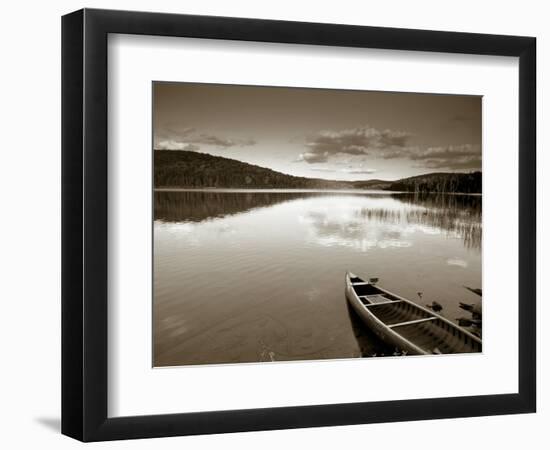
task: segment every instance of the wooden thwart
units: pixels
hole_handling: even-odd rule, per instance
[[[393,328],[401,326],[403,326],[420,323],[430,321],[435,320],[438,318],[436,317],[430,317],[426,318],[420,319],[415,320],[398,323],[396,324],[389,325],[388,324],[389,328]]]

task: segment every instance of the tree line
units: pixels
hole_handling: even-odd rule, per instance
[[[482,173],[478,171],[469,173],[436,173],[418,176],[400,180],[392,183],[388,189],[394,191],[402,191],[418,193],[435,193],[439,192],[460,193],[482,193]]]
[[[481,172],[463,173],[436,173],[407,178],[395,181],[374,180],[348,181],[327,180],[293,176],[239,161],[197,152],[164,150],[154,150],[154,187],[207,188],[232,188],[313,189],[380,189],[421,193],[444,192],[481,193],[482,176]]]

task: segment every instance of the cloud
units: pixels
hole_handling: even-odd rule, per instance
[[[329,157],[329,153],[327,152],[319,153],[311,152],[307,152],[299,155],[296,161],[299,162],[303,161],[309,163],[316,163],[327,162]]]
[[[440,159],[448,159],[467,156],[480,156],[480,147],[476,145],[465,144],[456,146],[454,145],[447,146],[429,147],[422,149],[417,148],[415,151],[411,152],[410,159],[419,160],[435,158]]]
[[[416,146],[410,146],[411,133],[405,131],[388,129],[379,129],[368,126],[338,130],[325,130],[312,137],[305,145],[307,149],[296,158],[295,162],[305,162],[309,164],[313,164],[330,162],[337,165],[345,154],[352,160],[359,156],[375,159],[404,159],[414,162],[414,167],[455,170],[481,169],[481,145],[469,144],[425,147],[420,145]],[[375,169],[363,169],[356,168],[353,172],[349,171],[346,173],[366,174],[373,173]],[[468,121],[469,117],[457,115],[452,119],[458,121]]]
[[[180,142],[172,140],[164,140],[156,142],[155,149],[162,150],[175,150],[196,151],[200,149],[200,147],[194,144],[185,142]]]
[[[412,167],[428,169],[463,170],[481,169],[482,161],[481,146],[478,144],[464,144],[460,145],[455,145],[428,147],[415,146],[395,147],[388,149],[375,149],[369,152],[369,157],[373,159],[379,158],[384,159],[401,159],[410,161],[413,163]],[[339,161],[332,161],[335,165]]]
[[[338,172],[339,171],[335,169],[321,168],[311,168],[310,170],[319,172],[334,173]]]
[[[359,169],[357,170],[345,170],[345,173],[352,174],[372,174],[378,171],[375,169]]]
[[[377,170],[368,168],[362,169],[353,169],[349,168],[341,169],[319,168],[311,168],[310,170],[319,172],[334,173],[357,174],[372,174],[376,172],[377,172]]]
[[[338,154],[357,155],[366,155],[372,152],[381,152],[404,147],[411,135],[407,132],[387,129],[380,130],[372,127],[367,126],[358,128],[346,129],[337,131],[327,130],[321,132],[306,143],[307,151],[300,154],[296,161],[300,161],[311,163],[327,162],[333,156]]]
[[[465,170],[470,169],[481,169],[482,165],[481,157],[465,157],[450,161],[432,159],[424,161],[424,163],[415,166],[418,167],[433,169]]]
[[[214,135],[208,134],[202,134],[193,138],[192,142],[201,144],[227,148],[228,147],[239,146],[239,147],[256,145],[256,141],[252,139],[232,139],[222,138]]]
[[[197,134],[194,128],[188,127],[177,130],[167,128],[156,133],[155,138],[155,149],[196,151],[200,149],[202,145],[212,146],[225,148],[251,146],[256,144],[256,141],[252,139],[232,139],[205,133]]]
[[[409,159],[419,162],[415,166],[432,169],[448,169],[452,170],[481,169],[481,149],[479,145],[464,144],[464,145],[453,146],[431,147],[423,149],[418,149],[409,155]]]

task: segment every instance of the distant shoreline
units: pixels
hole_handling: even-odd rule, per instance
[[[227,188],[205,187],[198,188],[186,187],[154,187],[152,191],[159,192],[201,192],[240,193],[297,193],[301,192],[306,193],[332,193],[361,194],[365,193],[382,195],[401,194],[436,195],[457,195],[482,196],[482,193],[441,192],[425,192],[403,191],[379,190],[357,189],[315,189],[293,188]]]
[[[161,189],[180,189],[185,186],[190,187],[184,189],[216,189],[219,193],[222,185],[227,189],[257,190],[263,193],[270,189],[277,189],[308,192],[352,192],[377,191],[421,193],[479,193],[482,189],[482,175],[480,171],[464,173],[435,172],[391,181],[378,179],[347,181],[341,180],[331,180],[293,176],[262,167],[227,158],[188,151],[169,151],[157,150],[154,154],[154,185]]]

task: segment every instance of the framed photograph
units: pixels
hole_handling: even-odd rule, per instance
[[[62,433],[83,441],[92,441],[535,412],[536,398],[536,192],[536,38],[312,23],[83,9],[63,17],[62,26],[62,243]]]

